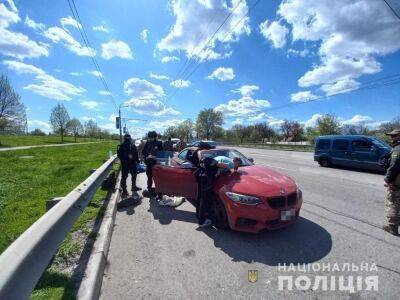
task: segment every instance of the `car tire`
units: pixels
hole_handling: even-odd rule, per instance
[[[219,229],[227,229],[229,228],[229,224],[227,215],[225,207],[222,201],[217,197],[215,197],[214,205],[214,220],[215,226]]]
[[[321,158],[319,161],[319,165],[322,167],[330,167],[331,165],[331,163],[329,159],[327,158]]]

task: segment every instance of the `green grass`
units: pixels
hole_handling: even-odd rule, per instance
[[[88,170],[99,167],[107,157],[110,149],[115,153],[117,142],[105,142],[96,144],[88,144],[72,147],[39,148],[24,150],[0,152],[0,253],[41,216],[45,213],[45,204],[47,199],[58,196],[65,196],[82,181],[89,176]],[[73,299],[74,288],[70,276],[60,271],[57,265],[80,254],[83,250],[83,245],[73,238],[73,234],[78,231],[94,241],[96,235],[91,233],[91,225],[96,218],[105,213],[101,205],[107,192],[99,190],[87,208],[77,221],[72,230],[61,246],[54,260],[53,264],[44,274],[31,297],[33,299]]]
[[[61,140],[60,136],[22,136],[4,135],[0,135],[0,147],[12,147],[23,146],[38,145],[57,144],[61,144]],[[98,139],[95,139],[80,137],[77,138],[77,143],[84,142],[98,141]],[[67,135],[64,139],[64,143],[75,143],[75,138]]]

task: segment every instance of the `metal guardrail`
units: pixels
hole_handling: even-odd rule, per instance
[[[59,247],[71,229],[73,225],[84,210],[100,186],[102,182],[107,176],[116,159],[115,154],[84,181],[72,191],[61,201],[40,218],[6,249],[0,257],[0,299],[27,299]]]

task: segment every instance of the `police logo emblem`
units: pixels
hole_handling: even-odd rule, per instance
[[[249,270],[248,273],[248,280],[250,283],[254,283],[258,281],[258,270]]]

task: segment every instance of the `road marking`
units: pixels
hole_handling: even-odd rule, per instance
[[[295,171],[295,169],[285,168],[277,166],[272,165],[268,165],[262,164],[264,165],[260,165],[262,166],[281,169],[285,170],[294,171]]]

